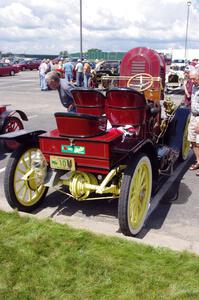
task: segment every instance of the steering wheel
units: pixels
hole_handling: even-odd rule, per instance
[[[148,89],[152,86],[154,81],[152,76],[150,74],[146,73],[140,73],[133,76],[129,79],[127,83],[127,87],[136,89],[137,91],[142,92]]]

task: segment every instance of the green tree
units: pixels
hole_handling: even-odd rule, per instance
[[[60,51],[59,56],[64,57],[64,58],[68,57],[68,51],[64,50],[65,51]]]

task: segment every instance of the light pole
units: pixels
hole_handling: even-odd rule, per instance
[[[185,42],[185,55],[184,53],[185,59],[187,59],[187,46],[188,34],[189,20],[189,11],[191,3],[191,0],[188,0],[187,3],[187,18],[186,27]]]
[[[83,57],[82,52],[82,0],[80,0],[80,59],[82,60]]]

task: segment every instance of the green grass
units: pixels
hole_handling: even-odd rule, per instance
[[[62,299],[66,300],[93,299],[102,299],[151,300],[170,299],[189,300],[199,299],[199,257],[185,252],[179,253],[160,248],[156,249],[120,239],[99,236],[83,231],[71,229],[67,226],[54,223],[50,221],[39,221],[33,218],[20,217],[16,212],[11,214],[0,212],[0,299],[15,299],[19,300],[28,299]]]

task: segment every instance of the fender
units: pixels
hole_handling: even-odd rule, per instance
[[[3,112],[0,116],[0,131],[1,133],[4,124],[7,117],[12,116],[17,113],[19,114],[20,118],[24,121],[28,121],[28,117],[27,116],[23,111],[19,110],[7,111],[7,110]]]
[[[37,141],[38,140],[38,136],[47,132],[44,130],[39,130],[33,131],[29,130],[21,130],[13,132],[12,132],[0,135],[0,140],[13,140],[17,142],[23,144],[21,143],[25,144],[33,141]]]
[[[20,110],[16,110],[15,112],[18,113],[23,121],[28,121],[28,117],[27,117],[26,113]]]
[[[181,151],[182,144],[183,140],[184,129],[186,124],[187,118],[189,117],[190,113],[189,109],[183,107],[179,107],[176,111],[174,117],[168,127],[165,134],[164,139],[165,143],[174,150],[177,151]]]

